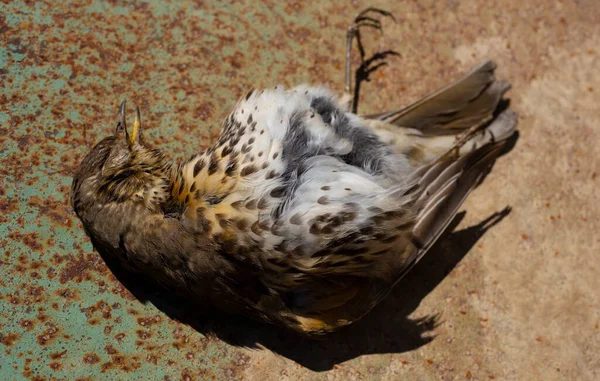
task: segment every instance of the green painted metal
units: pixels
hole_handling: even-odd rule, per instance
[[[66,2],[17,0],[0,2],[0,284],[0,380],[36,379],[120,379],[237,378],[247,359],[246,350],[207,337],[203,333],[168,317],[151,303],[141,303],[119,283],[94,250],[69,205],[69,191],[73,170],[93,144],[111,131],[119,102],[124,99],[141,104],[147,139],[179,159],[206,146],[218,132],[221,120],[248,88],[279,84],[291,85],[303,82],[327,82],[341,89],[343,54],[331,55],[331,50],[342,51],[348,12],[324,11],[323,6],[308,8],[301,3],[255,2],[222,4],[218,1],[181,2],[177,1],[80,1]]]

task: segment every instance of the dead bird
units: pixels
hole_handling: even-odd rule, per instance
[[[351,112],[354,101],[350,95],[350,50],[358,29],[364,26],[382,28],[377,16],[391,16],[383,10],[368,8],[354,19],[348,33],[345,93],[341,100],[322,87],[300,86],[289,89],[281,87],[247,92],[224,121],[220,137],[213,146],[181,163],[171,163],[159,150],[151,149],[143,140],[138,108],[131,132],[127,129],[125,102],[120,107],[115,133],[99,142],[80,164],[72,182],[71,203],[96,247],[112,255],[130,270],[143,272],[175,291],[192,294],[195,300],[308,334],[325,334],[358,320],[382,300],[440,236],[466,198],[504,148],[516,129],[517,117],[511,110],[497,111],[499,103],[510,85],[494,78],[495,63],[488,61],[480,64],[457,81],[407,107],[384,114],[362,117]]]

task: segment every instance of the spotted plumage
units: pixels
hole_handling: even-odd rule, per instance
[[[170,164],[160,152],[147,147],[140,138],[139,116],[130,135],[126,132],[123,106],[116,134],[100,142],[82,163],[73,181],[72,204],[96,246],[124,262],[132,270],[146,272],[165,285],[225,309],[311,334],[330,332],[359,319],[384,298],[398,280],[415,264],[442,232],[462,202],[500,152],[516,127],[516,116],[507,110],[494,117],[498,104],[509,85],[494,79],[495,64],[486,61],[451,85],[402,110],[364,118],[348,111],[348,105],[323,87],[301,86],[286,89],[282,86],[247,92],[225,119],[219,139],[212,147],[180,163]]]

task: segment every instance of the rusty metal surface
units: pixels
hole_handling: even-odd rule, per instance
[[[111,130],[118,102],[126,98],[140,103],[149,139],[180,158],[205,146],[218,131],[221,118],[247,88],[281,82],[288,84],[321,77],[323,69],[341,65],[341,55],[332,60],[325,55],[335,42],[319,41],[319,24],[340,36],[344,35],[317,9],[305,9],[302,4],[249,4],[209,2],[104,2],[4,1],[0,8],[0,73],[2,82],[0,118],[0,245],[4,251],[0,257],[0,379],[56,378],[61,379],[156,379],[237,378],[249,361],[248,353],[218,340],[212,340],[191,328],[169,318],[151,304],[141,304],[117,281],[91,246],[67,201],[72,172],[90,146]]]
[[[90,146],[111,131],[119,102],[126,98],[141,105],[147,140],[179,159],[207,145],[218,132],[221,120],[246,89],[277,84],[320,83],[342,90],[345,28],[353,15],[366,5],[335,0],[325,3],[254,1],[53,1],[1,0],[0,13],[0,379],[189,380],[214,379],[470,379],[594,379],[599,373],[598,315],[588,305],[598,305],[598,279],[593,274],[599,244],[587,222],[599,219],[596,168],[582,158],[599,156],[586,142],[598,140],[598,76],[588,70],[599,67],[598,50],[600,13],[591,1],[505,1],[501,8],[474,1],[390,1],[377,4],[396,13],[399,23],[386,25],[385,47],[399,51],[362,89],[362,110],[375,112],[406,103],[450,80],[480,59],[491,57],[499,63],[501,74],[513,82],[512,100],[521,117],[521,147],[495,167],[482,192],[476,192],[466,204],[468,228],[453,234],[416,268],[385,303],[358,325],[324,342],[312,343],[244,320],[224,318],[201,324],[193,320],[202,305],[174,313],[161,295],[141,302],[119,282],[92,247],[67,202],[72,172]],[[509,203],[514,211],[491,237],[478,241],[486,230],[480,222]],[[556,121],[577,126],[579,135],[566,146]],[[566,257],[575,248],[587,267],[577,269]],[[543,299],[545,308],[531,321],[529,306]],[[555,184],[576,184],[575,190],[555,194]],[[568,161],[564,164],[552,161],[558,145]],[[545,178],[536,172],[538,157],[544,157]],[[579,274],[559,281],[548,274]],[[554,298],[543,291],[561,284]],[[444,316],[437,324],[426,317],[438,313]],[[565,299],[579,304],[557,309]],[[376,35],[369,34],[367,40],[378,48]],[[568,233],[577,231],[578,241],[572,244]],[[564,319],[552,318],[566,310]]]

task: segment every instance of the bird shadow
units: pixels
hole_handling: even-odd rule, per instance
[[[173,319],[177,320],[210,337],[215,337],[234,346],[250,348],[266,348],[299,364],[314,371],[327,371],[335,365],[366,354],[400,353],[414,350],[434,340],[433,329],[437,326],[439,317],[435,315],[417,319],[409,318],[421,302],[457,265],[483,235],[511,212],[508,207],[493,214],[478,224],[458,231],[452,232],[465,216],[465,212],[459,213],[443,235],[418,264],[395,287],[394,291],[363,319],[341,330],[318,339],[307,338],[286,330],[242,317],[229,315],[192,302],[186,298],[175,296],[161,288],[143,275],[130,273],[109,257],[100,253],[115,276],[134,296],[144,303],[149,302]]]
[[[385,59],[391,56],[401,56],[398,52],[391,50],[384,51],[376,53],[367,59],[365,59],[365,53],[359,38],[359,48],[362,62],[355,72],[355,79],[353,95],[354,100],[351,107],[351,111],[356,114],[358,109],[358,101],[360,98],[360,94],[362,83],[370,81],[370,75],[382,67],[387,65]]]

